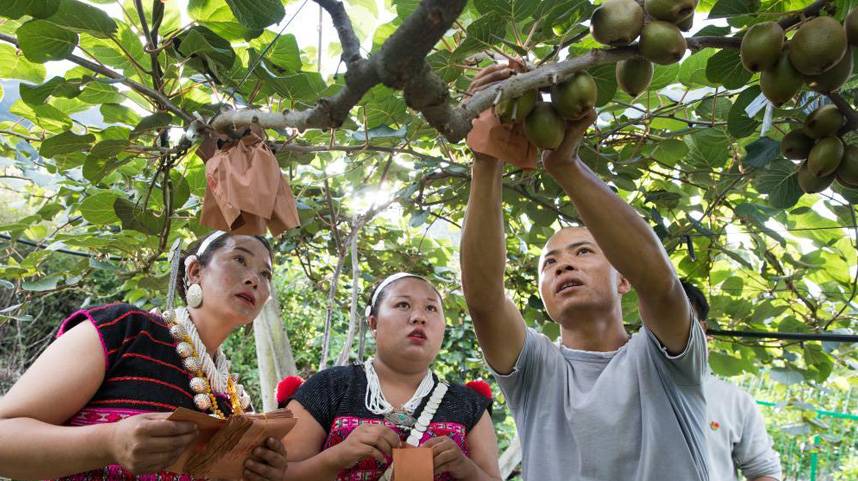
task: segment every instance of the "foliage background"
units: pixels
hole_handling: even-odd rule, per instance
[[[344,66],[326,70],[342,52],[329,27],[325,43],[300,42],[291,16],[306,5],[296,0],[82,1],[13,0],[0,5],[0,80],[0,217],[4,257],[0,264],[0,390],[5,391],[46,344],[61,319],[77,307],[121,299],[148,308],[163,305],[167,272],[164,251],[177,236],[189,240],[208,231],[197,222],[205,183],[202,161],[180,139],[185,121],[161,102],[128,87],[132,82],[163,93],[179,111],[209,117],[227,108],[302,109],[342,88]],[[777,110],[761,101],[757,77],[742,70],[736,50],[708,48],[689,54],[678,64],[657,67],[651,88],[635,100],[616,88],[613,63],[590,68],[599,88],[599,122],[582,150],[582,158],[649,221],[664,242],[679,273],[699,285],[712,301],[711,322],[724,329],[801,332],[853,332],[856,328],[856,191],[836,186],[818,195],[800,195],[792,164],[777,151],[780,138],[827,98],[809,91]],[[298,367],[307,376],[320,366],[326,311],[332,312],[328,359],[336,359],[346,343],[355,259],[359,266],[357,298],[362,300],[377,279],[400,269],[428,275],[446,295],[447,337],[436,368],[451,381],[487,378],[459,287],[457,245],[468,189],[470,156],[463,143],[449,143],[406,105],[400,93],[379,84],[368,92],[341,127],[330,131],[270,130],[269,138],[282,148],[277,157],[298,198],[302,227],[276,238],[277,290]],[[474,70],[502,56],[526,56],[534,66],[561,61],[601,47],[588,35],[587,22],[595,5],[585,0],[473,0],[426,59],[460,102]],[[540,247],[556,228],[576,222],[576,214],[554,182],[542,172],[508,168],[504,180],[504,206],[508,237],[508,289],[530,325],[553,337],[559,328],[547,319],[536,294],[535,263]],[[775,342],[720,338],[712,341],[711,367],[720,376],[756,375],[766,370],[777,383],[804,385],[808,397],[823,387],[846,392],[857,383],[858,351],[853,346],[811,342]],[[700,0],[692,35],[731,37],[749,25],[799,10],[810,2],[774,0]],[[374,54],[419,3],[414,0],[353,0],[344,2],[366,55]],[[227,345],[246,382],[254,389],[256,362],[251,341],[236,334]],[[514,431],[505,408],[494,413],[503,445]],[[630,330],[639,324],[633,293],[623,303]],[[841,90],[841,97],[855,105],[858,82],[853,77]],[[72,54],[92,61],[101,73],[64,61]],[[147,34],[158,24],[157,52],[146,50]],[[837,0],[835,14],[841,20],[853,3]],[[348,240],[355,233],[358,258],[350,259]],[[801,418],[813,434],[827,430]]]

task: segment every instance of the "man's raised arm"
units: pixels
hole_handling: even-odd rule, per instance
[[[563,144],[555,151],[546,152],[543,158],[545,168],[560,184],[575,206],[580,217],[611,264],[628,280],[638,293],[642,320],[673,355],[683,351],[689,338],[690,324],[690,307],[679,280],[664,248],[653,230],[635,210],[618,196],[578,158],[578,147],[585,131],[595,121],[595,111],[580,120],[570,123]]]

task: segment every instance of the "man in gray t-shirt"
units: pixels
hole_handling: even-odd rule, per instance
[[[528,328],[516,305],[505,296],[504,277],[506,254],[501,203],[503,164],[486,153],[485,144],[471,139],[504,139],[485,114],[476,120],[468,142],[476,152],[461,247],[463,289],[480,345],[512,409],[521,439],[525,481],[708,481],[707,450],[703,426],[706,412],[701,383],[707,369],[705,335],[692,317],[690,306],[665,250],[649,225],[578,158],[577,148],[596,113],[590,112],[584,118],[569,123],[561,146],[543,154],[543,166],[573,202],[578,215],[587,227],[565,228],[555,233],[546,243],[539,260],[539,292],[548,315],[560,325],[561,337],[556,343]],[[633,288],[637,291],[642,329],[630,337],[625,330],[620,299]],[[480,72],[472,83],[471,92],[511,76],[511,69],[497,64]]]

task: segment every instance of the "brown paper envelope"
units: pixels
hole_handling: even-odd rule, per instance
[[[417,448],[397,448],[393,449],[393,481],[433,481],[434,477],[434,472],[433,449],[419,447]]]
[[[223,429],[229,425],[240,429],[243,423],[225,421],[197,412],[179,407],[168,419],[179,421],[195,422],[200,429],[200,433],[195,443],[181,454],[177,461],[166,469],[171,472],[184,473],[189,472],[186,467],[191,459],[202,456],[216,461],[209,463],[203,473],[189,473],[199,476],[229,480],[239,480],[242,476],[244,463],[253,449],[261,445],[267,437],[282,439],[294,426],[297,421],[289,410],[283,409],[268,413],[243,415],[242,418],[251,423],[238,441],[221,448],[219,453],[208,453],[209,441],[219,433],[223,435]]]

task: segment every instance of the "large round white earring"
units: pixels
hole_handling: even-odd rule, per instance
[[[186,300],[187,306],[193,308],[198,308],[202,304],[203,300],[203,293],[201,287],[198,283],[192,283],[186,290],[185,296]]]

